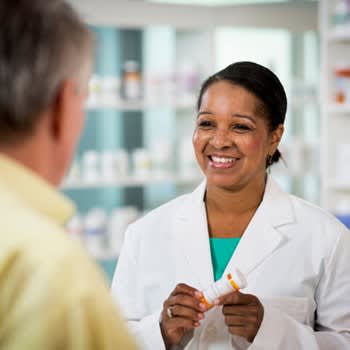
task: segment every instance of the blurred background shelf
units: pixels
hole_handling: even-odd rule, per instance
[[[160,99],[152,101],[143,100],[139,100],[129,101],[118,100],[107,102],[93,103],[87,104],[85,109],[88,111],[109,110],[124,111],[141,111],[161,108],[183,110],[195,110],[195,96],[189,96],[187,97],[182,97],[170,99]]]
[[[81,180],[67,182],[62,185],[62,190],[80,190],[93,189],[113,187],[133,187],[172,183],[178,185],[195,185],[200,183],[204,178],[200,176],[181,176],[168,174],[163,176],[151,175],[150,176],[141,178],[132,176],[128,176],[124,178],[117,179],[104,181],[89,182],[85,182]]]
[[[345,114],[347,115],[350,114],[350,104],[343,104],[345,105],[337,104],[333,104],[328,106],[327,110],[329,114],[336,114],[340,115]]]
[[[321,0],[319,4],[319,22],[321,53],[320,83],[321,93],[320,99],[321,103],[321,148],[320,152],[321,166],[321,205],[326,209],[334,213],[342,220],[346,217],[350,218],[350,182],[338,179],[350,179],[350,139],[349,135],[350,125],[350,32],[350,5],[346,0]],[[345,219],[345,224],[350,221]]]
[[[148,166],[152,172],[157,163],[168,163],[162,167],[172,175],[162,178],[143,179],[132,177],[106,182],[100,181],[90,185],[79,181],[64,184],[61,190],[77,204],[80,223],[72,228],[88,240],[82,240],[87,247],[93,240],[87,232],[86,226],[101,224],[101,241],[95,244],[105,246],[107,253],[116,238],[118,248],[122,239],[122,232],[128,222],[127,213],[137,213],[138,217],[177,196],[193,190],[201,180],[201,176],[186,178],[174,175],[184,173],[183,169],[198,170],[191,141],[196,118],[196,100],[200,86],[205,78],[235,61],[245,60],[254,61],[270,68],[279,76],[286,90],[289,102],[284,135],[281,150],[288,167],[282,170],[277,168],[273,173],[283,189],[319,204],[321,192],[319,162],[324,157],[320,152],[319,84],[320,80],[318,17],[318,3],[313,1],[288,1],[273,3],[243,3],[237,0],[234,5],[216,6],[153,3],[145,1],[81,0],[71,0],[91,26],[96,38],[96,49],[94,73],[95,82],[90,87],[90,98],[86,108],[86,125],[75,158],[82,172],[86,153],[92,151],[102,154],[122,150],[128,154],[128,173],[133,174],[141,162],[135,161],[134,153],[141,150],[150,157]],[[137,62],[140,96],[135,99],[125,99],[126,62]],[[119,221],[124,224],[114,229],[105,228]],[[111,261],[119,254],[113,252]],[[97,80],[102,84],[96,89]]]
[[[330,44],[331,43],[337,43],[346,42],[350,42],[350,30],[348,31],[340,31],[331,30],[327,37]]]
[[[341,182],[338,180],[332,180],[329,185],[330,189],[335,191],[342,192],[350,192],[350,182]]]

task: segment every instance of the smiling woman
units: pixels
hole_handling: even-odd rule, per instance
[[[135,333],[139,337],[144,349],[206,349],[210,350],[235,349],[317,350],[324,349],[346,350],[350,348],[350,265],[347,260],[350,253],[350,236],[344,227],[334,218],[320,209],[282,191],[265,170],[281,157],[278,146],[283,134],[287,102],[285,91],[276,75],[263,66],[250,62],[238,62],[211,76],[203,83],[198,100],[198,113],[193,138],[193,144],[198,162],[207,179],[193,192],[178,198],[151,212],[128,228],[112,287]],[[216,307],[209,310],[201,301],[203,289],[236,268],[247,277],[248,288],[230,293],[215,301]]]
[[[214,83],[207,88],[201,97],[200,108],[193,140],[195,152],[198,162],[206,176],[208,183],[219,181],[231,188],[245,186],[247,182],[261,182],[264,178],[265,168],[268,157],[274,155],[283,132],[282,124],[273,130],[269,131],[269,121],[264,110],[259,106],[263,103],[254,94],[239,86],[223,80]]]

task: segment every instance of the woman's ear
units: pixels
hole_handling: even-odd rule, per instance
[[[270,154],[273,154],[276,150],[278,147],[284,132],[284,126],[283,124],[279,124],[276,129],[271,132],[271,140],[270,144],[271,148]]]

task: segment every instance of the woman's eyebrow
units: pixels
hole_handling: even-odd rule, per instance
[[[235,117],[247,119],[255,123],[256,122],[256,118],[252,116],[243,114],[235,113],[231,115],[233,116],[231,117]]]
[[[209,114],[210,115],[214,114],[213,113],[209,111],[199,111],[198,114],[198,116],[202,115],[206,114],[205,115]]]

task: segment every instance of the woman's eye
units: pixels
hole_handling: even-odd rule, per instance
[[[242,132],[246,132],[251,130],[252,129],[248,126],[243,124],[235,124],[234,126],[233,124],[233,128],[235,131]]]
[[[205,121],[200,121],[198,124],[198,126],[203,128],[207,128],[212,126],[212,122],[208,121],[207,121],[203,120]]]

